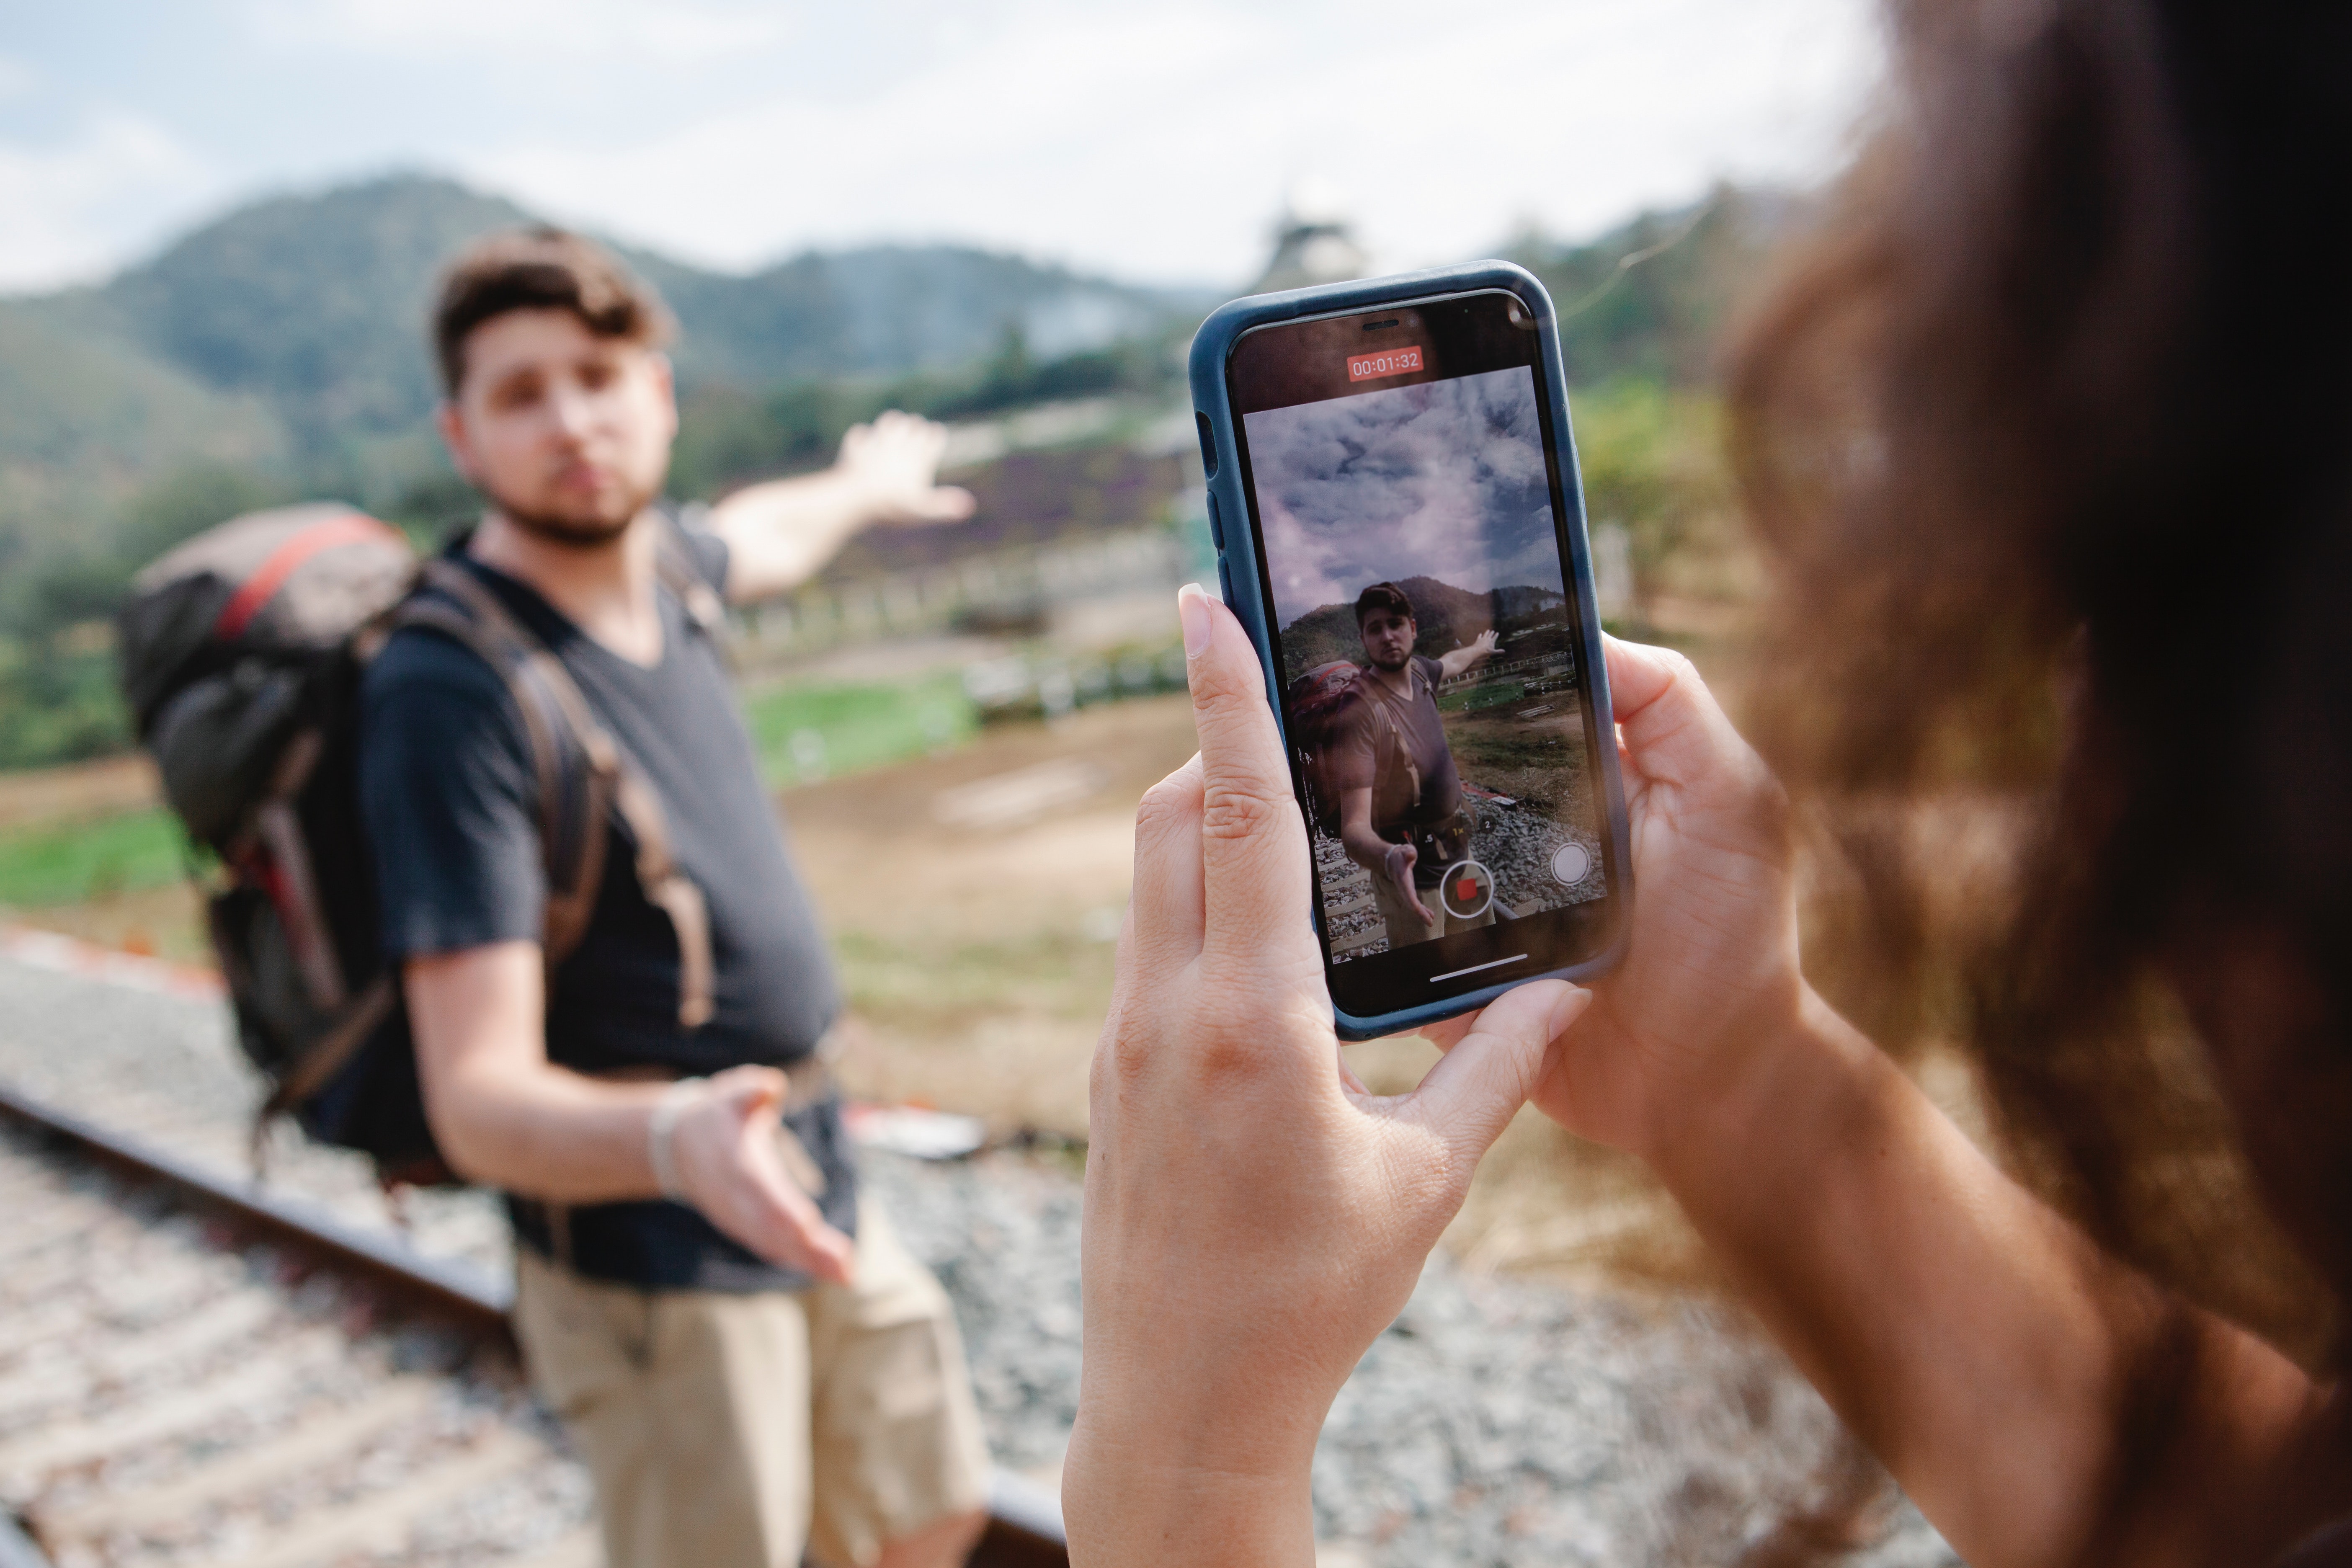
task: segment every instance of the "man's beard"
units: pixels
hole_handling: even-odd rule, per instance
[[[1412,653],[1412,647],[1408,646],[1391,657],[1367,648],[1366,652],[1371,667],[1391,673],[1404,669],[1410,664]]]
[[[527,533],[545,542],[567,549],[588,551],[608,546],[623,535],[654,497],[651,489],[631,497],[631,503],[617,521],[573,518],[539,512],[510,503],[485,486],[483,494],[499,514]]]

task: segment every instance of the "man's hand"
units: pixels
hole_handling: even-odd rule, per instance
[[[763,1258],[840,1285],[849,1282],[854,1257],[853,1242],[824,1221],[815,1204],[790,1175],[777,1150],[778,1111],[789,1087],[784,1074],[772,1068],[747,1065],[713,1076],[671,1129],[671,1160],[686,1200],[725,1234]]]
[[[712,509],[711,528],[730,547],[726,597],[743,604],[791,590],[820,570],[856,531],[870,525],[941,524],[970,518],[977,503],[968,489],[937,484],[937,469],[948,437],[944,426],[909,414],[892,410],[846,432],[835,464],[822,471],[750,486],[723,499]]]
[[[1385,858],[1384,872],[1395,885],[1408,904],[1425,925],[1434,923],[1434,916],[1420,900],[1412,877],[1412,871],[1417,863],[1417,849],[1408,843],[1390,846]]]
[[[1476,1163],[1544,1071],[1549,1043],[1584,1009],[1589,994],[1555,981],[1522,986],[1490,1006],[1413,1093],[1388,1100],[1366,1095],[1343,1069],[1309,910],[1312,869],[1306,833],[1254,651],[1232,615],[1190,587],[1180,599],[1201,754],[1147,795],[1138,823],[1136,889],[1120,947],[1114,999],[1094,1061],[1084,1247],[1084,1376],[1064,1489],[1075,1559],[1092,1564],[1192,1561],[1312,1563],[1313,1536],[1308,1479],[1315,1438],[1339,1385],[1409,1297],[1433,1246],[1463,1201]]]
[[[847,1279],[851,1242],[829,1226],[787,1172],[777,1146],[778,1109],[788,1088],[782,1072],[752,1065],[720,1072],[695,1091],[656,1082],[593,1079],[549,1062],[544,1040],[543,959],[536,942],[511,942],[408,962],[404,980],[422,1088],[436,1137],[457,1173],[527,1196],[572,1205],[642,1200],[659,1195],[650,1149],[650,1125],[664,1097],[691,1091],[698,1097],[671,1125],[670,1163],[687,1200],[719,1229],[762,1257],[835,1282]]]
[[[1341,792],[1340,843],[1348,856],[1375,878],[1387,878],[1399,890],[1406,902],[1416,911],[1424,925],[1434,923],[1434,917],[1418,897],[1412,874],[1419,858],[1413,846],[1388,841],[1373,829],[1370,821],[1371,788],[1366,784]]]
[[[1448,679],[1457,677],[1490,659],[1499,650],[1499,636],[1490,628],[1466,645],[1448,651],[1440,658],[1441,678]]]
[[[894,409],[881,414],[871,424],[854,426],[843,437],[834,469],[861,496],[868,522],[889,524],[940,524],[963,521],[973,514],[977,500],[967,489],[937,484],[936,475],[949,434],[943,425]]]

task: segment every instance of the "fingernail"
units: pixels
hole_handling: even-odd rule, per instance
[[[1211,637],[1211,613],[1204,592],[1198,584],[1186,584],[1179,592],[1179,612],[1183,643],[1187,659],[1198,658],[1208,647]]]
[[[1549,1024],[1549,1037],[1556,1038],[1569,1028],[1591,1005],[1591,994],[1589,990],[1567,984],[1565,991],[1551,1009]]]

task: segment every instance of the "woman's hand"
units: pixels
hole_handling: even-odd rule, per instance
[[[1308,847],[1255,653],[1230,614],[1192,587],[1180,598],[1202,752],[1147,795],[1138,824],[1136,883],[1109,1016],[1095,1058],[1084,1239],[1085,1373],[1064,1488],[1074,1557],[1081,1563],[1313,1560],[1308,1479],[1315,1439],[1332,1398],[1365,1349],[1404,1304],[1439,1234],[1461,1205],[1476,1163],[1544,1072],[1547,1046],[1586,1006],[1589,994],[1557,982],[1530,984],[1495,1003],[1411,1095],[1383,1100],[1366,1095],[1342,1067],[1310,912]]]
[[[1717,1108],[1738,1102],[1752,1069],[1798,1025],[1808,996],[1799,968],[1790,835],[1785,794],[1764,763],[1734,730],[1686,658],[1671,650],[1607,639],[1605,648],[1631,823],[1634,885],[1633,922],[1623,964],[1594,987],[1596,1003],[1561,1046],[1534,1099],[1539,1109],[1578,1134],[1654,1159],[1680,1139],[1704,1131]],[[1455,1019],[1424,1032],[1443,1046],[1473,1021]]]
[[[1535,1098],[1539,1108],[1575,1133],[1651,1157],[1706,1124],[1712,1109],[1738,1100],[1748,1074],[1797,1023],[1808,995],[1800,968],[1788,798],[1768,766],[1736,731],[1688,659],[1675,651],[1609,639],[1604,643],[1630,816],[1634,893],[1633,925],[1623,963],[1595,989],[1596,1004],[1565,1042]]]

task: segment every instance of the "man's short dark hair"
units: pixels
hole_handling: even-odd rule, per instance
[[[539,226],[492,234],[472,243],[451,262],[444,273],[433,318],[434,343],[446,394],[454,398],[464,377],[466,341],[483,323],[517,310],[560,310],[571,311],[597,337],[624,340],[656,349],[671,341],[675,321],[658,295],[605,247],[587,238],[553,226]]]
[[[1412,602],[1403,590],[1392,582],[1381,582],[1370,585],[1360,593],[1355,604],[1355,618],[1360,630],[1370,615],[1378,610],[1391,610],[1409,619],[1417,619]]]

